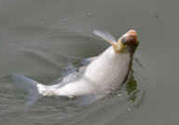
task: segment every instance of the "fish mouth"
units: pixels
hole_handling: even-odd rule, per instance
[[[134,52],[139,43],[137,33],[134,29],[132,29],[130,30],[123,35],[123,36],[119,38],[117,42],[112,44],[113,47],[115,52],[117,53],[126,52],[128,49],[130,52]]]

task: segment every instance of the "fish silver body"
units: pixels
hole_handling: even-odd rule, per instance
[[[67,84],[59,88],[58,86],[48,86],[40,85],[38,86],[39,90],[40,93],[45,96],[49,96],[53,95],[60,96],[69,96],[69,97],[86,95],[89,94],[98,94],[102,95],[107,94],[113,90],[114,90],[120,86],[124,81],[129,71],[129,67],[131,59],[130,60],[130,55],[129,53],[125,53],[121,55],[115,53],[113,48],[112,47],[107,48],[99,57],[90,63],[87,67],[84,74],[80,79]]]

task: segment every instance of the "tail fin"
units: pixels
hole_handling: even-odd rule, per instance
[[[28,93],[27,100],[26,104],[29,106],[33,105],[33,104],[39,100],[41,96],[38,89],[38,84],[41,84],[37,82],[36,81],[26,77],[22,75],[15,74],[11,74],[10,77],[13,83],[19,88],[24,90]]]

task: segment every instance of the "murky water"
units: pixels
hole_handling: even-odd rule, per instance
[[[87,1],[81,0],[68,0],[64,1],[48,0],[0,0],[0,95],[0,125],[34,125],[38,124],[49,125],[63,124],[64,125],[102,125],[106,124],[119,125],[169,125],[167,124],[175,125],[179,123],[178,96],[178,90],[179,86],[178,81],[178,51],[179,15],[178,2],[155,0],[146,1],[140,0],[96,0]],[[132,93],[132,96],[121,96],[115,95],[99,101],[89,106],[76,106],[70,100],[62,99],[57,97],[51,98],[44,98],[39,101],[33,106],[27,109],[25,105],[26,99],[26,94],[16,89],[5,76],[11,73],[20,73],[35,79],[45,84],[49,84],[54,80],[62,76],[66,66],[78,62],[83,58],[97,55],[105,49],[109,45],[91,34],[92,30],[97,28],[107,30],[118,37],[127,31],[128,29],[133,28],[138,31],[140,42],[141,42],[136,54],[133,67],[134,73],[134,79],[132,78],[131,86],[126,86],[126,90],[122,94],[127,94]]]

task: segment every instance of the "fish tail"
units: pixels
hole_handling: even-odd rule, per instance
[[[10,78],[15,85],[19,88],[25,91],[26,93],[27,91],[27,100],[26,104],[29,106],[30,106],[37,102],[43,95],[43,90],[47,89],[46,88],[46,86],[34,80],[29,78],[22,75],[16,74],[12,74],[11,73]]]

